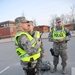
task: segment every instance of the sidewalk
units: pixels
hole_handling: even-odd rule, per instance
[[[14,38],[6,38],[4,39],[0,39],[0,43],[9,42],[15,41],[14,40]],[[45,32],[47,33],[43,33],[41,37],[43,39],[47,39],[49,34],[50,33]],[[75,37],[75,32],[71,32],[71,36],[74,37]]]
[[[14,38],[7,38],[3,39],[0,39],[0,43],[10,42],[14,41]]]

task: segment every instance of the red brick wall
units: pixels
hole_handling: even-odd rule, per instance
[[[15,26],[12,27],[13,31],[11,33],[10,28],[11,27],[1,28],[0,29],[0,36],[1,38],[5,38],[15,36],[15,35],[17,32],[17,30]]]
[[[9,32],[11,33],[11,36],[15,36],[15,35],[17,32],[17,30],[15,26],[11,27],[13,28],[13,32]]]
[[[48,26],[38,26],[40,27],[36,27],[35,30],[37,30],[41,32],[48,32],[49,30]]]
[[[73,30],[73,25],[65,25],[65,27],[69,29],[69,30]]]
[[[10,28],[8,27],[4,28],[0,28],[0,35],[2,38],[7,37],[11,36],[10,35]]]

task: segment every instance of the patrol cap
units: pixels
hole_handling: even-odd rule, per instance
[[[26,22],[28,23],[29,21],[25,19],[27,18],[23,17],[17,17],[15,20],[15,22],[16,24]]]
[[[30,21],[29,20],[28,25],[34,25],[33,21]]]
[[[60,17],[57,17],[56,20],[57,23],[62,21]]]

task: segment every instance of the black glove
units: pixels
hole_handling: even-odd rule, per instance
[[[54,52],[52,48],[50,50],[52,56],[54,56]]]
[[[55,54],[52,48],[50,48],[51,55],[57,57],[60,55],[55,55]]]

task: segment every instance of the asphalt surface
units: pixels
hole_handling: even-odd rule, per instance
[[[19,58],[16,53],[15,49],[15,45],[14,42],[6,42],[4,43],[0,43],[0,75],[24,75],[24,73],[21,66],[20,65]],[[67,64],[68,62],[67,67],[67,73],[64,75],[75,75],[74,71],[75,73],[75,37],[72,37],[70,41],[68,43],[68,50],[67,48],[68,55],[68,59]],[[52,58],[50,51],[49,53],[49,49],[52,47],[52,43],[47,41],[49,40],[47,39],[42,39],[45,51],[45,58],[44,56],[43,61],[50,61],[52,69],[53,67],[53,62],[52,64],[53,56]],[[46,72],[42,75],[62,75],[61,70],[62,70],[61,63],[61,59],[60,57],[60,62],[59,63],[57,72],[53,73],[49,72]]]

